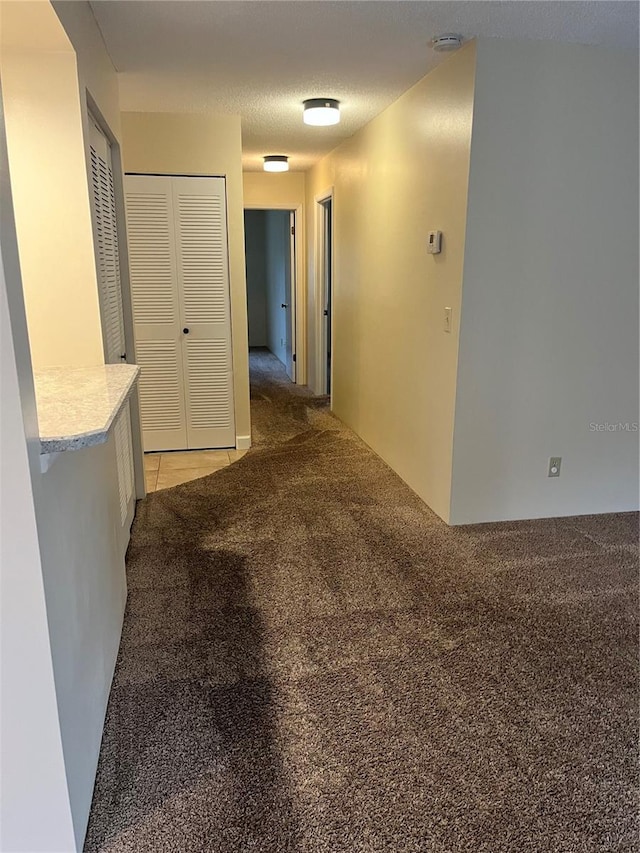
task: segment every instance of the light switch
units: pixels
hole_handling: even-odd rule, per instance
[[[442,231],[430,231],[428,235],[427,251],[431,254],[436,254],[441,252]]]
[[[452,320],[452,307],[445,307],[444,312],[444,330],[447,334],[451,332]]]

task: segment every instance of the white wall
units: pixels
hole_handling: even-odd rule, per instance
[[[590,431],[590,423],[638,422],[638,55],[554,42],[479,41],[471,162],[455,432],[451,519],[453,523],[630,510],[638,507],[638,433]],[[549,456],[562,456],[561,476],[557,480],[546,477]]]
[[[356,431],[444,520],[449,516],[456,375],[475,68],[475,45],[473,41],[450,57],[369,124],[316,165],[306,176],[307,205],[309,376],[316,376],[315,351],[318,283],[314,264],[315,224],[315,197],[333,186],[335,235],[333,323],[333,407],[336,415]],[[427,231],[438,228],[445,234],[442,255],[427,255]],[[443,331],[444,306],[453,307],[453,329],[449,335]]]
[[[121,526],[114,441],[112,436],[107,444],[61,454],[51,468],[34,482],[37,518],[51,646],[64,755],[77,847],[82,848],[89,813],[107,703],[117,656],[126,599],[126,582],[124,556],[119,550],[117,531]]]
[[[266,223],[264,211],[258,210],[245,210],[245,230],[246,264],[249,347],[267,347],[267,333],[266,292],[266,246],[265,227]]]

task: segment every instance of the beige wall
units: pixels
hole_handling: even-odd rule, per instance
[[[591,425],[638,422],[638,74],[637,53],[549,42],[479,41],[471,166],[454,455],[452,518],[454,523],[629,510],[638,508],[638,432],[592,430]],[[549,456],[562,456],[561,477],[547,477]]]
[[[262,207],[266,208],[283,205],[295,207],[305,205],[305,173],[301,172],[271,173],[261,172],[244,172],[243,179],[244,205],[252,207]]]
[[[87,90],[93,102],[93,107],[116,140],[120,140],[120,111],[117,73],[108,54],[89,4],[86,0],[76,0],[69,2],[51,2],[76,52],[81,91]]]
[[[333,378],[333,405],[336,415],[351,427],[446,521],[449,514],[454,409],[475,65],[475,43],[470,43],[422,80],[373,121],[307,173],[306,190],[309,263],[309,331],[310,377],[316,375],[315,343],[314,196],[334,187],[335,247]],[[438,257],[426,254],[427,231],[440,228],[444,235],[443,251]],[[449,335],[443,331],[444,306],[453,307],[453,330]]]
[[[82,123],[82,115],[75,55],[50,4],[38,3],[3,3],[2,8],[2,44],[1,63],[10,169],[32,358],[36,368],[57,364],[93,365],[104,363]],[[29,31],[37,31],[33,48],[28,41]],[[51,35],[48,48],[44,38],[45,31]]]
[[[126,113],[122,113],[123,152],[125,172],[222,176],[226,177],[229,242],[229,253],[236,431],[238,439],[247,446],[250,436],[247,312],[245,273],[242,170],[241,165],[241,129],[239,116],[217,116],[188,114]]]
[[[29,665],[36,651],[19,643],[23,680],[14,665],[12,673],[16,701],[7,730],[16,745],[30,743],[33,751],[21,749],[21,787],[12,791],[10,823],[3,821],[3,840],[11,850],[81,849],[86,828],[108,695],[117,654],[126,595],[124,558],[115,535],[120,523],[114,443],[61,455],[46,472],[41,472],[27,333],[23,326],[17,365],[21,373],[22,411],[34,414],[33,423],[23,414],[30,450],[32,499],[37,532],[23,524],[20,548],[12,555],[22,579],[9,586],[9,605],[14,616],[10,626],[27,625],[30,638],[46,636],[45,654],[55,682],[55,710],[45,695],[36,713],[29,703],[35,677],[44,692],[51,674]],[[64,5],[66,17],[84,24],[72,30],[77,43],[72,46],[49,2],[2,3],[2,81],[9,94],[7,109],[11,151],[11,180],[16,209],[24,294],[17,269],[12,270],[10,286],[25,300],[34,366],[100,364],[103,357],[85,144],[86,108],[84,81],[90,82],[99,113],[119,128],[119,114],[112,101],[117,89],[116,73],[108,61],[88,6],[82,2]],[[11,208],[3,171],[2,226],[3,252],[8,232],[4,222]],[[12,324],[19,327],[25,316],[22,304],[12,305]],[[62,781],[53,778],[60,747],[64,760]],[[15,416],[15,403],[3,395],[3,415]],[[5,487],[18,495],[17,471],[13,469]],[[44,590],[45,607],[32,597]],[[77,70],[75,48],[86,67]],[[39,565],[33,565],[32,553],[38,553]],[[30,558],[29,566],[17,561]]]
[[[31,474],[39,469],[39,442],[26,322],[9,185],[1,106],[0,102],[0,386],[3,395],[0,410],[0,704],[0,777],[3,786],[0,801],[0,850],[48,853],[52,850],[73,850],[75,843],[59,723]]]

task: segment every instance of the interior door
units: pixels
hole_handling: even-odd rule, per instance
[[[225,179],[218,178],[173,177],[171,183],[175,221],[178,288],[180,303],[183,383],[185,394],[187,445],[189,449],[213,447],[231,447],[235,445],[235,435],[227,231]]]
[[[139,384],[140,410],[145,451],[184,449],[188,447],[182,363],[182,334],[177,275],[173,196],[170,178],[146,176],[126,176],[126,200],[130,275],[137,362],[141,369]]]
[[[333,250],[332,241],[333,234],[332,223],[332,198],[322,203],[323,211],[323,317],[323,335],[324,345],[323,349],[324,369],[324,393],[331,395],[332,359],[332,291]]]
[[[92,191],[92,208],[99,296],[106,364],[126,361],[120,266],[113,171],[110,143],[96,122],[90,117],[89,133]],[[115,425],[114,432],[121,521],[122,525],[121,546],[125,551],[129,540],[129,532],[135,509],[133,450],[130,411],[128,403],[121,412]]]
[[[137,360],[141,368],[140,403],[145,450],[169,450],[235,446],[235,435],[225,180],[220,178],[131,175],[126,178],[126,194],[130,260],[130,272]]]
[[[295,242],[295,212],[291,211],[289,217],[287,236],[287,242],[288,250],[285,254],[285,310],[286,314],[285,361],[286,372],[290,379],[295,382],[296,375],[295,350],[296,331],[295,326],[295,277],[296,265]]]

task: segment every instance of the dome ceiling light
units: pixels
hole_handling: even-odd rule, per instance
[[[284,155],[270,155],[263,157],[263,169],[267,172],[285,172],[289,170],[288,157]]]
[[[326,126],[338,124],[340,120],[340,106],[338,100],[330,98],[312,98],[304,101],[303,104],[304,109],[303,118],[305,124],[315,126]]]

